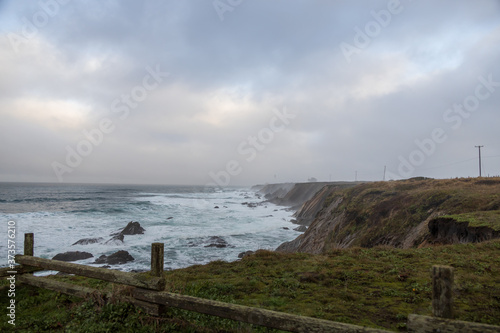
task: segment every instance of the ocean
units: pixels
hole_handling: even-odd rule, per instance
[[[128,251],[135,260],[125,264],[110,267],[126,271],[141,271],[150,269],[151,243],[158,242],[165,244],[165,270],[176,269],[217,260],[231,261],[238,260],[238,253],[260,249],[274,249],[282,243],[294,239],[299,235],[290,221],[293,213],[284,207],[265,202],[253,191],[247,188],[215,188],[196,186],[129,185],[18,183],[0,183],[0,253],[5,253],[3,262],[0,266],[7,266],[7,246],[11,228],[15,230],[15,247],[17,255],[23,253],[24,233],[33,232],[35,237],[34,256],[50,259],[57,254],[69,251],[83,251],[91,253],[94,257],[76,262],[101,268],[102,265],[92,263],[100,256],[112,254],[120,250]],[[137,221],[146,231],[140,235],[125,235],[123,243],[107,242],[112,235],[126,226],[131,221]],[[85,245],[72,245],[81,238],[102,238],[101,242]]]

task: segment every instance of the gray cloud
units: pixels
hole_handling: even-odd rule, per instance
[[[206,184],[215,180],[210,175],[228,174],[228,163],[237,162],[229,184],[248,184],[278,181],[303,181],[310,177],[326,180],[351,180],[357,170],[359,179],[377,180],[382,178],[384,166],[396,177],[403,178],[410,176],[451,177],[477,175],[477,144],[484,144],[485,174],[500,174],[500,149],[498,145],[500,86],[500,71],[497,64],[500,53],[499,1],[399,1],[397,14],[383,17],[394,1],[338,2],[312,1],[245,1],[219,16],[212,2],[146,1],[66,1],[46,0],[41,2],[5,1],[0,4],[0,138],[4,144],[0,146],[0,181],[58,181],[53,162],[67,168],[62,177],[63,181]],[[447,110],[475,95],[477,86],[490,75],[494,84],[473,110],[450,114]],[[276,132],[272,128],[276,110],[285,110],[296,116]],[[147,68],[169,73],[152,89],[144,88],[153,82]],[[85,152],[86,147],[92,150],[79,161],[68,159],[69,150]],[[111,122],[113,130],[96,135],[104,118]],[[341,47],[345,42],[357,49],[347,59]],[[443,142],[430,142],[436,129],[442,130]],[[410,161],[411,172],[401,172],[403,160]],[[367,45],[355,45],[364,38]],[[367,36],[356,36],[360,30]],[[378,26],[378,31],[365,30]]]

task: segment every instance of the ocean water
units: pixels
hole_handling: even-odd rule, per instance
[[[95,257],[76,262],[101,267],[92,263],[101,255],[108,255],[120,250],[126,250],[136,259],[132,262],[110,267],[126,271],[137,270],[149,270],[151,243],[158,242],[165,244],[165,269],[176,269],[217,260],[233,261],[238,259],[238,254],[244,251],[262,249],[274,249],[283,242],[296,238],[300,233],[293,231],[294,225],[290,222],[292,212],[283,207],[267,203],[261,204],[265,200],[247,188],[214,188],[191,186],[112,185],[0,183],[0,253],[4,253],[4,259],[0,266],[7,266],[8,224],[15,224],[17,254],[23,254],[24,233],[33,232],[35,240],[34,255],[50,259],[57,254],[69,251],[88,251]],[[104,244],[116,232],[125,227],[129,221],[138,221],[146,231],[141,235],[126,235],[122,244]],[[87,245],[71,245],[81,239],[103,237],[103,242]],[[207,247],[216,235],[228,243],[227,247]],[[249,207],[247,203],[259,204],[255,207]]]

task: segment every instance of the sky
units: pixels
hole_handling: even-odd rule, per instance
[[[400,179],[421,176],[437,178],[478,177],[480,145],[483,176],[500,175],[500,0],[397,1],[255,0],[174,1],[92,0],[0,0],[0,182],[114,183],[235,186],[282,182],[367,180]]]

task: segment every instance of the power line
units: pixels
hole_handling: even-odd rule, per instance
[[[426,168],[416,168],[416,171],[425,171],[438,169],[447,167],[472,161],[477,159],[477,157],[467,159],[458,161],[450,163],[433,166]],[[378,179],[380,173],[376,172],[371,169],[359,169],[355,171],[355,180],[361,177],[374,177]],[[484,170],[484,163],[483,163],[485,159],[494,158],[499,158],[500,155],[494,155],[484,156],[481,153],[481,169]],[[388,167],[384,166],[385,175]]]

